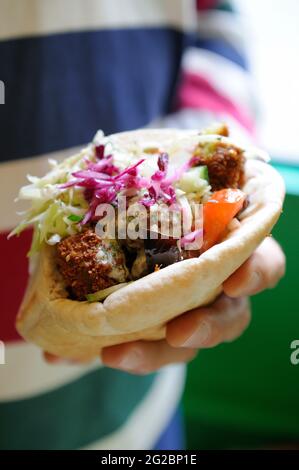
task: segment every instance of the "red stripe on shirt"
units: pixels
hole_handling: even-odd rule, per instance
[[[219,0],[196,0],[196,6],[198,11],[212,9],[216,7],[219,2]]]
[[[16,316],[23,296],[28,278],[28,259],[26,255],[30,247],[32,234],[32,230],[26,230],[18,237],[13,237],[7,241],[8,232],[4,232],[0,233],[0,251],[1,255],[0,272],[0,283],[1,287],[0,291],[1,301],[0,330],[0,340],[6,342],[15,341],[21,339],[16,330],[14,325]]]
[[[194,108],[204,110],[208,110],[212,112],[229,114],[234,118],[245,128],[251,133],[254,131],[254,122],[244,109],[236,105],[227,97],[219,93],[209,82],[205,77],[189,72],[185,72],[183,75],[182,84],[178,92],[178,108]]]

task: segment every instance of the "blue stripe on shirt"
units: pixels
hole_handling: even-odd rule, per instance
[[[178,73],[182,44],[181,34],[169,29],[131,29],[127,30],[69,33],[36,38],[0,42],[0,53],[2,68],[0,75],[6,86],[6,104],[0,108],[1,148],[1,160],[14,159],[53,151],[88,142],[99,127],[107,133],[130,129],[145,125],[156,116],[166,113],[170,108],[175,81]]]
[[[6,103],[0,107],[0,127],[1,131],[0,154],[1,161],[36,155],[83,144],[89,141],[97,129],[101,128],[108,133],[142,127],[155,118],[169,113],[174,100],[175,86],[179,76],[180,61],[184,50],[190,45],[194,45],[218,52],[238,63],[243,62],[238,54],[230,45],[218,40],[204,40],[192,35],[187,35],[169,28],[158,28],[136,29],[131,29],[68,33],[0,42],[1,71],[0,77],[5,83]]]
[[[220,39],[212,38],[214,39],[203,39],[197,38],[193,46],[198,47],[214,52],[227,59],[233,62],[241,67],[246,70],[248,69],[248,65],[246,60],[244,56],[227,41]]]

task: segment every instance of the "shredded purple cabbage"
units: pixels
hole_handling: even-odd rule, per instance
[[[201,229],[193,230],[195,231],[191,232],[180,239],[181,246],[184,246],[185,244],[192,243],[194,242],[196,238],[197,238],[203,234],[203,229],[199,228]]]
[[[172,175],[168,177],[169,155],[164,152],[159,155],[157,163],[158,169],[149,180],[141,176],[138,172],[138,167],[145,161],[142,159],[121,171],[113,163],[113,156],[110,154],[105,156],[105,145],[97,145],[95,149],[96,163],[85,158],[86,168],[72,173],[74,179],[60,186],[64,189],[74,186],[78,186],[84,188],[84,196],[89,204],[89,208],[80,224],[84,225],[91,220],[95,220],[95,214],[97,206],[102,203],[117,203],[117,198],[120,191],[137,194],[133,191],[142,189],[146,190],[142,198],[139,202],[146,207],[151,206],[160,200],[170,206],[176,202],[176,195],[173,183],[179,180],[184,172],[194,164],[192,158],[186,163],[174,171]]]

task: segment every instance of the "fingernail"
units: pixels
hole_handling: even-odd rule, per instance
[[[138,349],[134,349],[124,355],[120,362],[118,363],[117,367],[121,369],[128,370],[132,370],[137,368],[141,365],[142,359],[142,354]]]
[[[259,287],[260,281],[260,275],[258,272],[254,271],[251,274],[251,275],[248,282],[247,287],[248,292],[253,292]]]
[[[211,327],[209,323],[205,321],[201,321],[198,327],[192,335],[186,339],[184,343],[183,342],[182,347],[191,348],[200,348],[200,347],[205,345],[211,335]]]

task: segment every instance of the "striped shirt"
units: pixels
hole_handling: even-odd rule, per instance
[[[14,321],[28,278],[26,254],[30,245],[31,231],[25,231],[20,237],[7,241],[7,234],[18,221],[13,201],[27,174],[41,175],[46,171],[48,157],[61,159],[89,141],[98,128],[110,133],[146,126],[200,127],[216,119],[226,120],[241,133],[252,132],[254,109],[250,82],[244,57],[238,16],[226,1],[197,0],[0,0],[0,76],[5,103],[0,105],[0,206],[1,298],[0,339],[5,345],[5,365],[0,365],[0,448],[9,449],[125,448],[129,449],[152,448],[170,420],[182,395],[185,369],[180,364],[168,367],[155,374],[139,377],[103,368],[97,362],[89,366],[67,365],[49,366],[42,359],[39,349],[23,341],[15,330]]]

